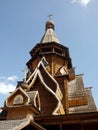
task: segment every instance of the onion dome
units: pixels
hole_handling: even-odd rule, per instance
[[[54,22],[51,20],[50,20],[46,22],[46,30],[50,28],[52,28],[54,31]]]

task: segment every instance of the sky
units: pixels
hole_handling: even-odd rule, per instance
[[[84,83],[85,87],[92,87],[92,93],[97,107],[98,109],[98,71],[97,69],[98,65],[98,61],[97,57],[98,53],[97,51],[98,47],[98,0],[39,0],[0,0],[0,106],[2,106],[9,93],[14,90],[16,86],[18,81],[22,81],[24,76],[23,70],[26,68],[26,64],[30,57],[29,53],[32,48],[38,43],[39,43],[45,31],[45,24],[48,19],[47,15],[51,14],[53,15],[51,19],[55,22],[55,31],[61,44],[69,48],[70,54],[72,61],[73,67],[77,67],[75,68],[76,74],[83,74]]]

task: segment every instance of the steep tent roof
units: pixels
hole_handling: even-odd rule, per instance
[[[53,42],[60,43],[55,33],[54,29],[54,25],[53,21],[50,20],[46,22],[46,29],[45,33],[40,42],[41,43]]]

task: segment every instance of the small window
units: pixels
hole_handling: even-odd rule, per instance
[[[19,104],[23,104],[23,96],[22,95],[19,95],[15,96],[13,103],[15,105]]]
[[[62,50],[56,48],[53,50],[57,53],[62,55]]]
[[[52,52],[52,48],[42,48],[42,52]]]

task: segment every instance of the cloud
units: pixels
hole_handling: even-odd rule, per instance
[[[92,0],[72,0],[72,3],[76,3],[74,2],[80,3],[83,7],[84,5],[84,7],[88,5]]]
[[[15,85],[8,83],[9,84],[2,82],[0,82],[0,93],[3,94],[9,94],[7,93],[11,92],[15,90]]]
[[[14,75],[12,76],[7,77],[3,76],[0,77],[0,81],[9,82],[9,81],[12,82],[16,82],[18,80],[17,76]]]
[[[16,84],[17,79],[18,80],[17,76],[11,76],[7,77],[3,76],[1,77],[0,78],[0,93],[3,94],[8,94],[10,92],[15,90]]]
[[[15,76],[11,76],[7,78],[8,81],[12,81],[13,82],[17,81],[18,78]]]

